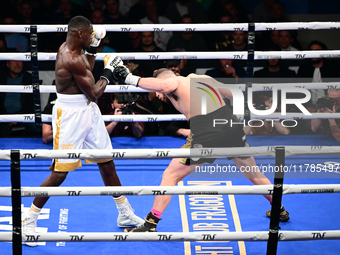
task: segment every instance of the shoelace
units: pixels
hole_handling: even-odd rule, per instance
[[[135,210],[131,208],[131,206],[129,205],[127,206],[123,206],[118,208],[119,215],[120,214],[125,215],[129,215],[129,211],[131,211],[133,214]]]

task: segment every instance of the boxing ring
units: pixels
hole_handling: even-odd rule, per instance
[[[2,250],[9,254],[12,250],[14,254],[72,254],[76,252],[84,254],[144,254],[152,250],[159,254],[264,254],[267,248],[267,254],[307,253],[312,254],[336,254],[340,247],[339,242],[331,239],[340,239],[340,222],[337,216],[340,205],[336,201],[340,198],[339,161],[340,148],[336,142],[325,136],[260,137],[248,137],[253,148],[222,148],[184,150],[178,148],[186,141],[180,138],[164,137],[161,145],[158,138],[146,137],[139,140],[127,138],[113,138],[113,151],[96,151],[76,150],[52,151],[52,146],[42,144],[41,139],[0,139],[1,201],[0,220],[9,224],[1,225],[0,238]],[[332,29],[338,22],[309,22],[311,23],[249,24],[186,24],[185,29],[182,24],[160,25],[104,25],[107,31],[216,31],[225,30],[249,32],[249,52],[197,52],[121,53],[116,54],[124,60],[129,59],[151,60],[156,59],[215,59],[226,58],[246,60],[248,64],[248,83],[240,86],[243,91],[250,86],[255,91],[266,91],[268,84],[252,84],[251,79],[254,60],[278,57],[284,59],[329,57],[340,57],[340,51],[258,52],[254,52],[254,31],[264,31],[270,29]],[[270,165],[280,170],[264,173],[270,178],[274,178],[274,185],[264,186],[249,185],[240,171],[234,172],[196,172],[184,179],[175,187],[160,187],[161,174],[173,157],[218,157],[215,163],[233,165],[233,161],[225,164],[225,156],[255,156],[258,166]],[[106,197],[116,194],[129,195],[129,199],[137,215],[143,216],[151,209],[153,198],[145,195],[176,195],[164,214],[157,233],[124,233],[115,226],[115,205]],[[103,187],[95,165],[85,166],[69,175],[65,184],[57,188],[41,188],[37,187],[49,172],[47,168],[51,158],[66,158],[70,157],[85,158],[113,157],[124,187]],[[32,61],[33,86],[16,86],[15,90],[9,86],[0,86],[0,92],[34,93],[36,102],[41,93],[55,92],[54,86],[39,86],[37,61],[54,61],[56,53],[41,53],[36,51],[36,34],[42,32],[67,31],[67,26],[42,25],[33,26],[10,25],[0,27],[0,32],[31,32],[32,53],[1,53],[0,60]],[[29,236],[21,236],[21,212],[27,210],[34,196],[54,196],[43,209],[38,221],[37,234]],[[103,116],[105,121],[160,121],[185,120],[182,115]],[[51,116],[41,115],[38,102],[34,114],[0,116],[2,122],[16,121],[41,123],[51,121]],[[286,116],[293,119],[340,118],[339,114],[314,114],[307,116],[295,113]],[[248,196],[273,193],[272,217],[268,228],[269,219],[265,217],[266,201],[260,196]],[[283,84],[292,87],[302,86],[309,89],[322,89],[337,88],[337,83],[303,84]],[[105,92],[142,92],[139,88],[124,85],[108,86]],[[283,193],[283,203],[292,216],[290,222],[279,224],[279,209]],[[21,241],[38,241],[40,245],[34,248],[21,246]],[[53,220],[53,225],[47,228],[44,219]],[[97,58],[102,60],[105,54],[99,53]],[[75,187],[78,182],[88,187]],[[318,241],[318,244],[309,244],[309,240]],[[5,175],[11,173],[11,182]],[[301,194],[293,198],[288,194]],[[58,196],[78,197],[66,199]],[[279,118],[274,114],[266,117]],[[275,84],[279,89],[284,85]],[[130,176],[138,176],[136,181]],[[204,206],[196,201],[203,201]]]

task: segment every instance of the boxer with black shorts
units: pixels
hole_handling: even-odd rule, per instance
[[[131,74],[127,68],[123,65],[119,65],[113,69],[113,79],[121,82],[140,87],[146,90],[156,92],[156,96],[163,101],[170,101],[178,111],[184,114],[190,123],[192,138],[184,147],[222,147],[241,147],[248,146],[245,137],[242,127],[229,128],[225,127],[213,127],[213,117],[225,118],[229,117],[235,120],[236,116],[232,115],[230,110],[225,104],[222,98],[222,95],[229,99],[232,99],[232,94],[229,89],[223,88],[216,89],[214,86],[221,83],[209,76],[192,74],[185,77],[175,75],[172,71],[165,68],[158,70],[154,73],[154,78],[142,78]],[[161,186],[174,186],[180,181],[200,166],[209,161],[209,159],[203,159],[197,162],[191,161],[190,165],[186,159],[174,158],[164,172],[162,178]],[[163,212],[168,205],[171,199],[171,195],[163,195],[161,196],[156,196],[152,209],[148,215],[143,225],[133,229],[127,229],[124,231],[133,232],[155,232],[157,224]],[[236,163],[239,170],[246,167],[257,170],[251,171],[243,171],[243,173],[254,185],[270,185],[271,183],[268,178],[261,173],[256,165],[254,157],[235,157],[231,159]],[[288,221],[289,215],[282,205],[280,217],[281,221]],[[271,203],[272,199],[272,195],[264,195],[267,200]],[[203,105],[201,98],[205,94],[205,101]],[[265,213],[270,217],[270,210]]]

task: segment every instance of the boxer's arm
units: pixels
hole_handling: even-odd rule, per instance
[[[95,63],[95,60],[96,56],[94,55],[85,54],[89,63],[90,67],[91,72],[92,71],[94,67]]]
[[[94,78],[91,71],[90,70],[86,68],[86,64],[83,60],[77,61],[78,60],[73,60],[68,62],[68,70],[69,70],[78,86],[81,90],[87,97],[89,100],[94,101],[98,99],[101,96],[105,89],[107,84],[107,80],[102,78],[96,83],[95,82]]]
[[[174,92],[178,87],[179,83],[178,79],[174,78],[163,79],[151,78],[140,78],[139,83],[138,81],[138,86],[146,90],[153,92],[158,92],[167,94],[168,93]]]

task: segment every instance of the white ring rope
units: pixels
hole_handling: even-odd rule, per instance
[[[44,242],[83,242],[106,241],[167,241],[267,241],[269,237],[268,235],[268,231],[262,231],[228,232],[211,231],[207,232],[178,232],[134,233],[110,232],[63,232],[37,233],[29,235],[22,235],[22,241],[35,242],[39,241]],[[327,240],[340,239],[340,230],[317,230],[313,231],[279,231],[278,241],[309,240]],[[8,242],[12,242],[12,233],[8,233],[0,233],[0,241]]]
[[[182,114],[156,114],[152,115],[144,114],[138,114],[134,115],[102,115],[104,121],[109,122],[113,121],[122,122],[150,122],[171,121],[187,121],[186,117]],[[33,123],[35,122],[35,118],[34,114],[16,114],[12,115],[0,115],[0,122],[22,122]],[[42,114],[42,123],[52,122],[52,115]]]
[[[20,159],[68,159],[72,158],[75,159],[112,158],[135,159],[143,158],[148,159],[171,158],[196,158],[213,158],[234,157],[265,156],[275,157],[275,150],[276,146],[261,146],[257,147],[246,147],[224,148],[203,148],[181,149],[166,149],[162,148],[158,149],[133,149],[99,150],[93,150],[89,149],[81,150],[20,150]],[[285,152],[285,156],[316,155],[340,155],[340,146],[284,146]],[[10,154],[11,150],[0,150],[0,159],[5,160],[10,160]]]
[[[316,83],[252,83],[252,92],[261,91],[270,91],[274,88],[280,91],[283,87],[285,88],[289,87],[296,88],[301,88],[310,90],[313,89],[337,89],[340,84],[339,82],[320,82]],[[124,85],[118,84],[120,85],[108,85],[103,93],[131,92],[150,92],[141,88],[130,85]],[[5,92],[28,93],[33,93],[33,85],[18,85],[14,86],[10,85],[0,85],[0,92]],[[40,85],[39,88],[40,93],[56,93],[56,85]],[[238,86],[240,90],[245,91],[245,84],[231,84],[234,86]],[[214,86],[217,88],[224,88],[223,84],[218,84]]]
[[[103,25],[107,31],[116,32],[125,32],[148,31],[180,31],[184,32],[189,31],[248,31],[248,23],[206,23],[204,24],[121,24],[117,25],[109,24],[103,24]],[[285,30],[310,30],[333,29],[340,29],[340,22],[283,22],[279,23],[255,23],[255,31]],[[54,32],[67,32],[68,28],[67,25],[37,25],[37,33]],[[0,32],[7,32],[30,33],[30,26],[24,25],[0,25]]]
[[[138,52],[113,53],[123,60],[156,60],[179,59],[228,59],[247,60],[248,52],[244,51],[230,51],[226,52],[220,51],[213,51],[209,52],[146,52],[148,53]],[[271,51],[267,52],[263,51],[254,51],[254,60],[273,59],[295,59],[318,58],[340,58],[340,50],[311,50],[307,51]],[[0,53],[0,60],[12,60],[31,61],[31,53]],[[57,53],[38,52],[38,61],[55,61]],[[98,53],[96,59],[99,60],[103,60],[108,53]]]
[[[103,119],[107,122],[111,121],[124,122],[149,122],[172,121],[187,121],[186,117],[182,114],[157,114],[153,115],[141,114],[139,115],[102,115]],[[310,115],[306,115],[302,113],[287,113],[285,116],[280,113],[274,113],[269,115],[257,115],[251,114],[251,120],[265,120],[274,121],[282,119],[289,120],[287,119],[296,120],[321,119],[340,119],[340,113],[313,113]],[[8,115],[0,115],[0,122],[22,122],[33,123],[35,122],[35,118],[34,114],[16,114],[12,115],[6,114]],[[52,115],[42,114],[42,122],[47,123],[52,121]],[[243,115],[235,115],[239,118],[240,122],[236,122],[240,125],[249,125],[245,121]],[[223,123],[226,125],[230,125],[230,123]],[[235,122],[232,123],[235,124]]]
[[[139,195],[213,195],[271,195],[273,192],[273,185],[239,185],[235,186],[206,186],[202,192],[202,187],[194,186],[128,186],[82,187],[21,187],[21,197],[68,196],[102,196]],[[340,193],[340,184],[314,184],[292,185],[283,184],[283,194],[305,194],[336,193]],[[11,197],[11,187],[0,187],[0,197]]]

